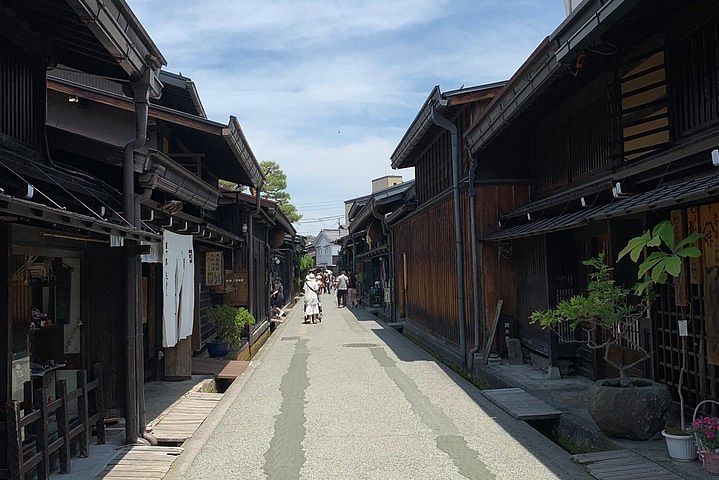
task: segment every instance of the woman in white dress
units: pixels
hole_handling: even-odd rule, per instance
[[[306,282],[304,286],[305,319],[303,323],[308,323],[311,319],[311,323],[315,323],[319,315],[319,308],[318,289],[314,274],[309,274],[306,278]]]

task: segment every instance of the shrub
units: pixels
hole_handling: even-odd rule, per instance
[[[255,324],[255,320],[251,313],[245,308],[236,308],[230,305],[223,304],[212,306],[209,313],[209,320],[217,331],[219,339],[234,345],[240,345],[242,342],[242,334],[246,326]]]

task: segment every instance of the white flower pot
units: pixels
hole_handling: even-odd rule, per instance
[[[695,460],[697,454],[693,436],[687,435],[674,435],[662,430],[662,434],[665,438],[669,455],[674,460],[684,462],[690,462]]]

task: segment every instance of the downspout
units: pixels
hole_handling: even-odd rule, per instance
[[[155,447],[158,443],[156,437],[150,433],[146,431],[146,411],[144,385],[144,334],[142,322],[138,320],[136,322],[136,361],[137,377],[138,407],[139,436]],[[153,191],[152,189],[144,189],[136,195],[136,202],[135,219],[141,219],[141,207],[144,202],[150,199]],[[136,301],[136,319],[142,319],[142,305],[140,301]],[[138,277],[141,276],[141,265],[138,265]],[[137,298],[139,299],[139,283],[138,286],[138,294]]]
[[[255,252],[254,237],[254,218],[260,213],[261,205],[261,192],[264,182],[261,182],[259,186],[256,189],[256,202],[255,209],[249,212],[248,217],[248,273],[248,288],[250,312],[254,315],[256,306],[255,297],[257,288],[254,284],[254,256]],[[248,341],[251,341],[251,332],[250,332]]]
[[[458,130],[456,126],[439,112],[437,108],[443,101],[438,98],[432,109],[432,120],[438,126],[450,132],[451,140],[451,148],[454,214],[456,279],[457,287],[458,327],[462,367],[466,367],[467,360],[465,323],[466,319],[465,298],[465,286],[463,270],[464,262],[463,239],[462,235],[459,174]]]
[[[137,253],[137,247],[134,241],[127,240],[126,251],[126,276],[125,280],[126,292],[126,361],[127,365],[125,382],[126,398],[125,439],[127,444],[146,443],[140,436],[145,427],[140,425],[138,413],[139,409],[138,380],[138,355],[142,355],[138,348],[137,340],[138,318],[139,283],[138,279],[139,269]],[[153,73],[148,69],[143,79],[132,83],[135,114],[135,137],[125,144],[123,154],[123,211],[128,223],[134,227],[138,227],[134,181],[134,153],[146,144],[149,106],[150,85],[149,76]]]
[[[476,198],[477,194],[475,184],[476,170],[479,163],[468,146],[468,152],[471,162],[468,185],[470,205],[471,253],[473,293],[472,303],[473,309],[474,344],[468,355],[469,364],[468,368],[472,373],[474,356],[480,350],[480,339],[486,338],[486,322],[482,322],[482,334],[480,338],[480,309],[483,308],[484,304],[483,298],[480,298],[480,291],[484,292],[480,287],[480,282],[482,279],[478,263],[476,216]],[[479,254],[481,257],[482,251],[482,245],[480,244],[480,250]]]

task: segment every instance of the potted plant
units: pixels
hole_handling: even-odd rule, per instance
[[[230,345],[240,345],[242,341],[242,334],[247,321],[247,315],[241,312],[243,310],[249,314],[246,309],[240,309],[224,304],[212,306],[209,311],[209,320],[215,328],[217,332],[217,339],[208,343],[208,352],[212,358],[224,358],[229,351]]]
[[[628,255],[633,262],[638,263],[638,282],[635,288],[635,293],[651,301],[652,289],[658,284],[669,284],[682,273],[685,258],[696,258],[702,255],[696,244],[703,235],[699,233],[694,233],[677,242],[676,234],[673,224],[669,221],[662,221],[651,230],[646,230],[641,236],[631,239],[619,255],[619,260]],[[687,366],[687,336],[680,333],[686,330],[687,319],[683,306],[679,306],[680,320],[685,325],[679,325],[682,350],[682,366],[677,387],[680,404],[680,414],[681,424],[680,428],[667,428],[662,431],[670,457],[678,461],[692,461],[697,457],[692,432],[686,425],[684,411],[683,382]]]
[[[256,321],[255,317],[254,317],[250,311],[245,308],[239,308],[237,312],[237,316],[240,320],[243,326],[243,331],[248,338],[251,333],[251,327],[255,325]]]
[[[612,277],[612,269],[607,265],[605,255],[601,255],[581,262],[590,268],[589,281],[586,293],[561,301],[555,309],[534,312],[531,316],[531,321],[559,333],[557,326],[568,321],[572,330],[582,327],[584,338],[564,340],[583,343],[590,349],[603,351],[605,362],[619,371],[619,378],[598,380],[587,391],[587,404],[589,412],[602,431],[611,436],[636,440],[645,440],[653,437],[663,427],[665,414],[671,401],[671,396],[666,386],[647,379],[628,378],[627,371],[632,367],[650,358],[652,354],[638,344],[633,333],[640,319],[646,316],[649,306],[647,300],[633,301],[631,290],[616,284]],[[614,362],[610,355],[612,347],[629,346],[638,352],[639,358],[627,364]]]
[[[712,403],[719,404],[719,402],[712,400],[706,400],[699,403],[695,408],[692,425],[694,434],[699,448],[699,454],[705,470],[710,473],[715,474],[719,474],[719,418],[715,417],[710,417],[696,418],[701,405],[705,403]]]

